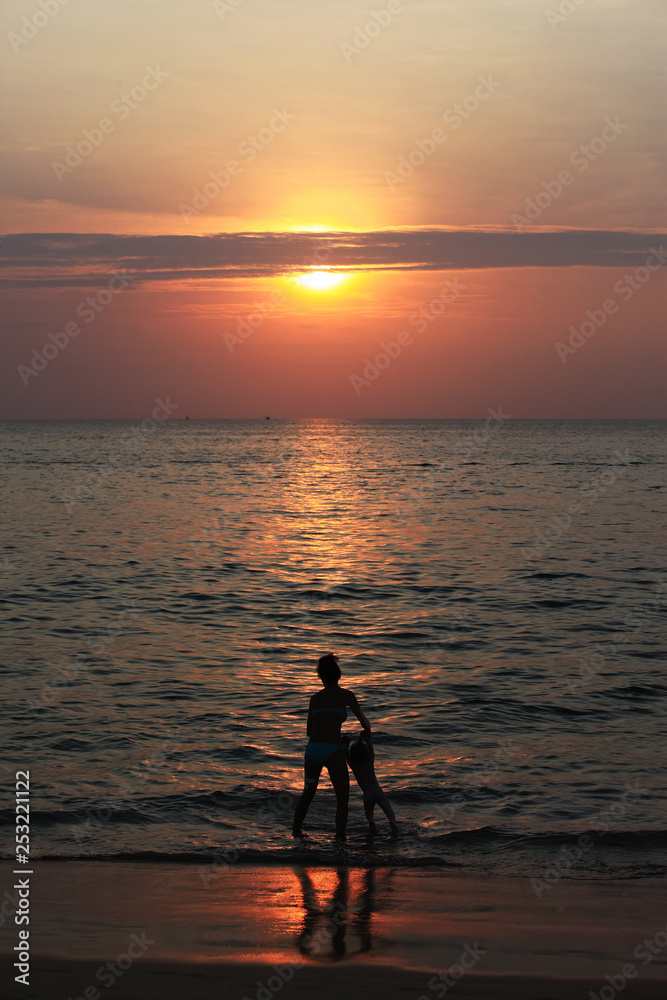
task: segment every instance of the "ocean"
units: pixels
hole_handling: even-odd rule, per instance
[[[498,409],[485,420],[191,420],[11,422],[2,423],[5,527],[0,554],[0,583],[4,622],[2,755],[13,797],[14,772],[29,769],[31,857],[194,861],[210,875],[235,862],[437,866],[554,881],[561,878],[639,878],[664,874],[667,868],[667,681],[665,677],[665,423],[654,421],[534,421],[513,419]],[[330,650],[339,656],[344,685],[354,691],[374,727],[377,775],[396,811],[402,834],[393,840],[380,813],[380,836],[369,842],[359,789],[352,783],[347,843],[333,845],[334,796],[325,771],[305,825],[305,841],[291,838],[292,811],[300,790],[308,699],[318,688],[316,659]],[[15,825],[11,800],[1,822]]]

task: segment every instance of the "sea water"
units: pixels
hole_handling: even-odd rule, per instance
[[[4,622],[2,755],[6,771],[30,769],[32,857],[194,858],[213,869],[243,859],[410,865],[439,864],[512,874],[623,877],[664,873],[667,854],[665,619],[665,423],[645,421],[525,421],[497,412],[484,421],[391,420],[6,422],[2,425],[5,528],[0,554],[0,582]],[[301,786],[308,698],[319,688],[316,659],[331,650],[340,658],[343,685],[354,691],[373,725],[377,774],[396,811],[402,834],[392,841],[385,818],[377,815],[381,836],[368,842],[359,788],[352,784],[348,843],[333,846],[334,797],[325,769],[300,842],[290,836],[293,808]],[[343,730],[354,736],[359,724],[350,716]]]

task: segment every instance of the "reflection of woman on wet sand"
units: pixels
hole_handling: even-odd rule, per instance
[[[304,790],[296,806],[293,827],[293,836],[300,836],[302,824],[317,789],[322,767],[326,766],[333,785],[337,800],[336,819],[336,839],[344,839],[347,823],[349,792],[349,776],[346,759],[345,746],[341,740],[341,726],[347,717],[348,706],[365,729],[370,733],[370,723],[362,711],[354,694],[338,685],[341,674],[336,657],[331,653],[319,658],[317,671],[325,688],[310,698],[307,726],[309,741],[305,751],[304,770]]]
[[[296,872],[301,884],[305,911],[303,927],[299,935],[297,944],[300,952],[307,957],[342,958],[346,953],[345,937],[349,889],[349,869],[342,868],[336,871],[336,884],[329,905],[321,911],[318,905],[316,892],[309,872],[305,870]]]
[[[322,869],[316,875],[307,869],[294,869],[300,882],[303,896],[304,918],[296,943],[301,954],[310,958],[321,958],[328,961],[341,959],[372,950],[372,917],[378,905],[376,889],[382,888],[386,894],[382,908],[387,906],[394,873],[386,870],[380,874],[374,867],[363,870],[361,887],[357,887],[356,901],[351,904],[350,895],[355,896],[354,885],[351,893],[349,868],[338,867],[335,872],[327,873],[327,902],[320,907],[313,879],[317,882],[322,882]],[[349,931],[353,942],[347,940]]]

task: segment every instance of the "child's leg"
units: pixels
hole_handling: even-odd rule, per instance
[[[380,807],[384,812],[388,819],[393,830],[397,829],[396,817],[386,795],[378,784],[375,794],[375,799]]]
[[[373,814],[376,799],[373,791],[366,790],[363,794],[364,811],[369,825],[370,832],[375,834],[376,830]]]

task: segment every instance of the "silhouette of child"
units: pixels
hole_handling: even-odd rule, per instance
[[[377,803],[387,816],[393,833],[398,833],[398,828],[393,810],[385,793],[380,786],[374,770],[374,761],[375,757],[370,730],[364,729],[356,740],[350,742],[350,737],[343,737],[348,744],[346,755],[348,763],[363,794],[364,809],[369,825],[370,834],[375,834],[377,830],[373,818],[374,805]]]

